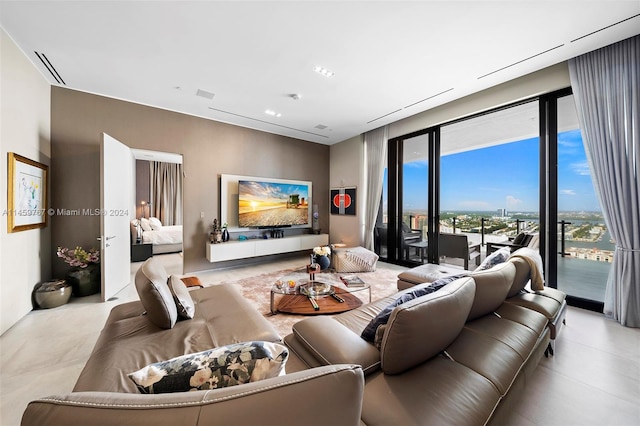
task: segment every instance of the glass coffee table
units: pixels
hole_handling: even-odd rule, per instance
[[[363,295],[368,297],[368,301],[371,301],[371,287],[365,281],[364,285],[347,287],[340,278],[341,274],[328,272],[315,273],[314,280],[310,280],[310,275],[304,270],[299,270],[288,274],[282,277],[272,285],[270,299],[270,310],[273,315],[279,312],[292,314],[309,315],[335,314],[355,309],[363,304],[363,300],[354,293],[360,295],[362,291],[367,291]]]

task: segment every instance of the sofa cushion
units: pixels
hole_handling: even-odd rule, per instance
[[[171,292],[167,283],[168,277],[162,265],[152,257],[146,260],[136,273],[135,280],[135,284],[140,300],[146,311],[148,319],[158,327],[167,329],[173,327],[177,320],[177,309]]]
[[[279,376],[284,373],[284,368],[288,354],[288,349],[284,346],[276,343],[255,341],[238,343],[197,353],[180,356],[169,360],[151,364],[128,375],[135,382],[140,392],[145,394],[179,392],[213,389],[242,384]]]
[[[463,277],[449,284],[437,291],[404,303],[393,310],[382,339],[381,350],[381,367],[385,374],[399,374],[429,359],[443,350],[453,341],[463,328],[473,301],[475,290],[474,280],[470,277]]]
[[[504,302],[511,287],[515,274],[515,267],[509,262],[505,262],[497,265],[490,269],[482,271],[475,271],[470,275],[474,278],[476,285],[475,297],[469,315],[468,320],[472,320],[479,317],[493,312]]]
[[[380,326],[387,323],[393,310],[398,306],[404,303],[414,299],[434,292],[457,279],[468,274],[460,274],[441,278],[427,285],[414,287],[409,289],[380,311],[369,323],[362,332],[361,337],[370,342],[374,342],[377,330]]]
[[[171,275],[168,283],[177,308],[178,317],[182,319],[192,319],[195,311],[195,304],[185,284],[182,279],[174,275]]]
[[[513,263],[516,268],[516,272],[512,286],[508,293],[508,297],[512,297],[518,294],[523,290],[530,279],[530,267],[524,259],[520,258],[511,258],[508,262]]]

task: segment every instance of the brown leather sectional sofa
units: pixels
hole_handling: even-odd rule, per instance
[[[485,271],[475,272],[471,276],[458,279],[436,292],[410,300],[394,308],[379,341],[380,349],[362,339],[360,335],[369,322],[388,305],[403,295],[430,284],[419,284],[391,296],[334,317],[316,317],[303,320],[293,325],[293,333],[285,337],[285,343],[310,367],[348,363],[361,365],[365,374],[365,383],[361,421],[367,425],[467,425],[506,424],[511,406],[525,388],[526,382],[547,350],[551,334],[550,319],[538,311],[541,304],[552,310],[546,295],[527,296],[519,306],[518,296],[528,280],[528,265],[521,261],[508,261]],[[536,303],[536,297],[545,298]]]
[[[140,394],[126,375],[151,363],[232,343],[253,340],[280,341],[280,337],[271,326],[232,286],[218,285],[190,292],[197,308],[193,320],[178,321],[172,329],[158,328],[148,319],[141,302],[126,303],[113,309],[93,351],[72,392],[31,401],[23,416],[22,425],[57,425],[80,424],[103,425],[213,424],[236,425],[256,424],[265,425],[383,425],[438,424],[468,425],[501,424],[507,418],[510,406],[521,392],[547,347],[551,333],[548,317],[530,308],[539,305],[533,297],[524,297],[521,306],[513,300],[504,302],[508,294],[518,292],[528,279],[525,263],[509,262],[455,281],[436,292],[403,303],[393,310],[377,347],[359,337],[362,330],[381,310],[410,289],[334,317],[313,317],[298,322],[285,340],[290,349],[286,375],[251,383],[214,390],[147,395]],[[167,281],[166,273],[150,258],[135,278],[137,282]]]
[[[353,425],[359,422],[364,381],[361,367],[354,365],[338,365],[295,372],[274,378],[220,389],[150,395],[141,394],[126,375],[152,363],[233,343],[255,340],[278,342],[282,339],[267,320],[231,286],[217,285],[190,292],[195,304],[195,316],[192,320],[179,321],[170,329],[159,328],[148,319],[141,301],[122,304],[113,308],[92,353],[71,393],[46,397],[29,403],[22,419],[22,425],[189,425],[218,424],[223,425],[274,424]],[[135,283],[167,282],[167,273],[151,257],[138,272]],[[332,408],[316,410],[318,406]]]

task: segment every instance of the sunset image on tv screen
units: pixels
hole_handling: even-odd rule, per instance
[[[309,203],[309,189],[307,185],[283,183],[251,181],[238,181],[239,199],[239,227],[270,227],[304,225],[309,224]]]

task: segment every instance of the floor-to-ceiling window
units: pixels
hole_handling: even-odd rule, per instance
[[[392,262],[407,264],[424,262],[427,257],[429,225],[428,216],[430,195],[429,186],[432,181],[430,177],[429,158],[431,146],[429,142],[431,135],[425,132],[389,141],[388,166],[384,173],[382,197],[375,232],[375,250],[382,258]]]
[[[602,301],[613,246],[591,183],[570,88],[434,127],[412,134],[394,138],[389,141],[389,160],[382,203],[380,222],[391,250],[386,252],[388,261],[406,264],[424,262],[461,264],[463,259],[440,258],[438,244],[431,243],[442,232],[466,234],[470,243],[482,243],[482,257],[486,256],[487,243],[507,243],[521,233],[539,236],[536,246],[545,262],[545,276],[547,285],[566,291],[570,302],[597,310]]]
[[[539,222],[539,109],[537,101],[532,101],[442,126],[440,140],[440,232],[465,234],[470,244],[481,244],[484,257],[486,242],[505,242],[516,237],[521,232],[538,232]],[[462,264],[462,259],[441,259],[448,263]]]
[[[614,244],[604,221],[602,210],[594,189],[578,122],[573,95],[557,98],[558,123],[557,140],[557,203],[558,207],[557,252],[557,287],[569,295],[598,302],[603,302],[607,278],[614,251]]]
[[[402,165],[401,200],[399,213],[400,223],[400,245],[399,258],[405,261],[422,262],[426,256],[428,230],[429,166],[428,158],[429,154],[429,134],[424,134],[403,140],[402,155]]]

